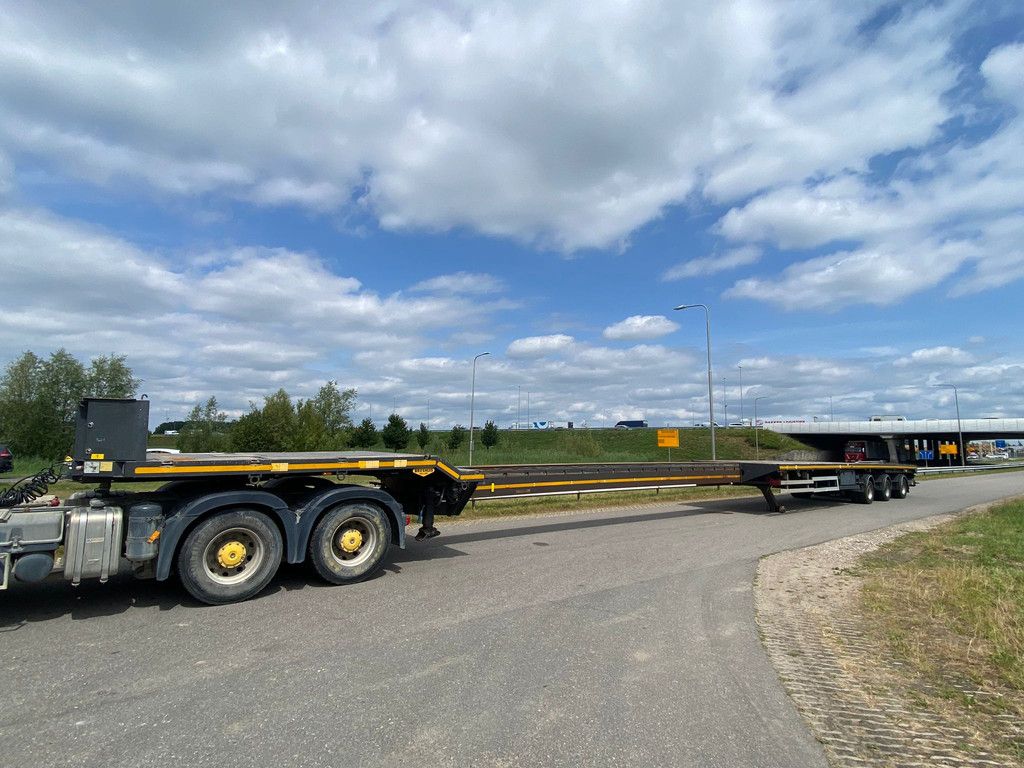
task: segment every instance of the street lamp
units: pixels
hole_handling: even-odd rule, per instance
[[[753,409],[754,407],[753,422],[753,426],[755,434],[755,458],[759,458],[759,436],[758,431],[757,408],[757,402],[762,399],[764,399],[768,396],[757,396],[754,399]]]
[[[948,383],[931,385],[934,387],[943,388],[952,388],[954,392],[954,396],[957,418],[959,446],[958,450],[959,452],[961,466],[965,466],[965,448],[963,438],[960,414],[958,400],[958,390],[955,384]]]
[[[475,372],[477,360],[481,357],[490,355],[489,351],[476,355],[473,360],[472,371],[471,396],[470,438],[469,441],[469,466],[472,466],[473,459],[474,435],[474,416],[475,394]]]
[[[684,304],[673,308],[676,310],[684,310],[698,307],[704,310],[706,318],[707,360],[707,373],[709,408],[709,419],[711,450],[711,456],[712,460],[717,460],[716,449],[714,412],[713,404],[712,367],[711,360],[712,356],[711,347],[710,324],[710,312],[708,306],[704,304]]]

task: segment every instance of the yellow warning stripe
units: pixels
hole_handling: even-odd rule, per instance
[[[461,473],[442,462],[432,461],[412,461],[401,459],[392,461],[366,460],[351,462],[293,463],[238,464],[209,466],[180,464],[160,466],[140,466],[133,469],[133,475],[165,475],[211,473],[259,473],[264,472],[287,473],[352,469],[359,470],[417,467],[425,467],[438,468],[458,480],[482,480],[484,475],[477,473]]]
[[[585,485],[676,481],[705,480],[739,480],[742,476],[738,474],[724,474],[722,475],[670,476],[660,477],[624,478],[577,480],[567,480],[515,483],[489,483],[484,487],[490,491],[526,488]]]

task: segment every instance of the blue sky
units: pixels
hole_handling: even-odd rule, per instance
[[[529,392],[531,418],[603,425],[638,417],[659,425],[707,420],[703,314],[671,311],[676,304],[702,302],[711,306],[716,397],[731,421],[752,411],[771,417],[949,416],[952,393],[933,384],[957,383],[964,417],[1024,414],[1024,361],[1019,300],[1024,259],[1024,17],[1014,2],[843,3],[744,0],[735,2],[458,3],[278,4],[12,3],[0,21],[0,262],[6,300],[0,336],[0,365],[28,349],[44,354],[63,346],[81,358],[125,353],[154,403],[154,419],[176,418],[212,394],[234,415],[279,387],[306,397],[328,378],[358,389],[357,417],[398,413],[438,428],[468,422],[470,360],[487,350],[477,369],[477,417],[509,425]]]

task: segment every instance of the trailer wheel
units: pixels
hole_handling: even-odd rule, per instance
[[[904,499],[909,495],[910,489],[909,481],[905,475],[898,475],[896,478],[893,494],[896,499]]]
[[[876,490],[876,499],[879,501],[887,501],[891,499],[893,494],[893,489],[891,475],[885,474],[879,477],[880,485]]]
[[[370,503],[358,502],[343,505],[330,510],[317,522],[309,542],[309,557],[317,573],[328,582],[335,584],[351,583],[368,578],[374,574],[383,566],[390,544],[390,534],[389,525],[384,513],[380,508]]]
[[[853,492],[853,496],[856,501],[865,504],[870,504],[874,501],[875,495],[874,479],[870,476],[866,476],[864,480],[863,486],[860,491]]]
[[[224,604],[248,599],[263,590],[277,571],[282,557],[282,538],[277,526],[262,513],[247,509],[234,509],[217,514],[201,522],[186,538],[177,557],[178,573],[186,590],[196,599],[209,604]]]

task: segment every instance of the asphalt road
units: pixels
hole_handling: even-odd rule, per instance
[[[300,568],[286,568],[264,595],[247,603],[215,608],[196,605],[176,584],[139,583],[128,578],[74,589],[60,581],[0,594],[0,737],[6,764],[22,766],[635,766],[826,766],[825,757],[785,695],[757,640],[751,583],[759,556],[1024,492],[1024,472],[924,482],[905,500],[870,505],[790,500],[786,515],[765,514],[760,497],[442,526],[444,536],[397,553],[386,572],[365,584],[327,588]]]

